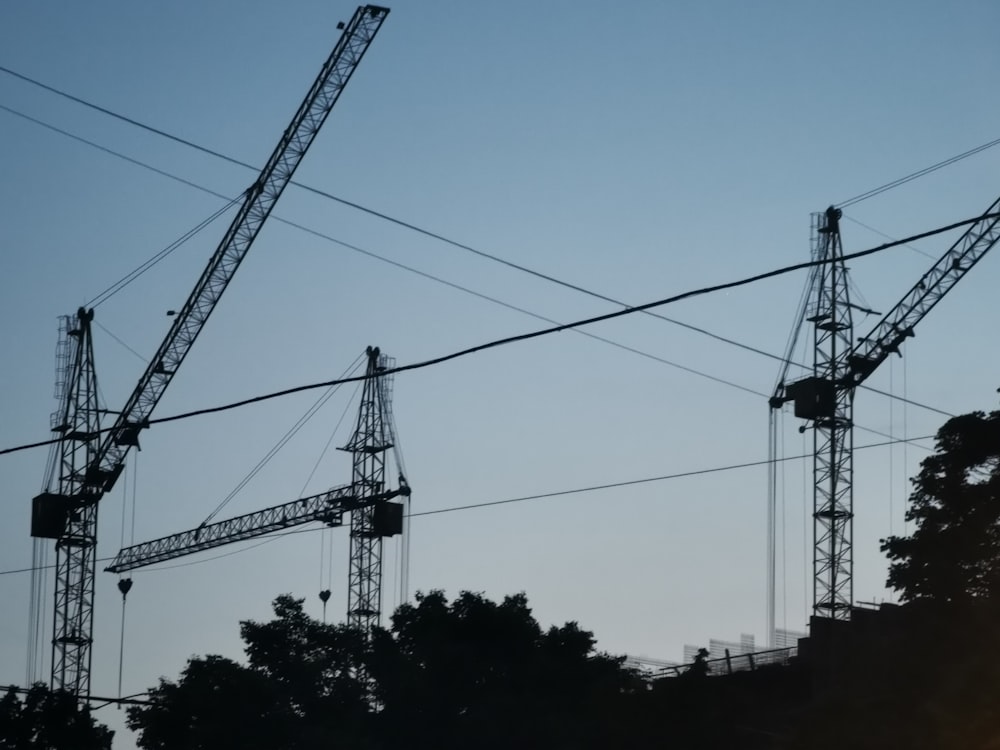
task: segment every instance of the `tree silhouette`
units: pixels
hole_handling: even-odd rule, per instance
[[[364,637],[349,628],[318,623],[303,612],[303,601],[284,594],[273,602],[275,619],[267,623],[242,622],[240,628],[249,662],[245,666],[219,656],[192,657],[176,683],[163,679],[150,693],[151,704],[128,709],[128,727],[140,733],[138,745],[147,750],[212,749],[237,747],[248,750],[272,750],[279,748],[348,747],[363,748],[369,718],[366,691],[353,676],[364,655]]]
[[[151,705],[129,709],[129,727],[139,732],[138,745],[146,750],[184,750],[234,747],[263,750],[332,747],[369,748],[581,748],[613,746],[621,738],[626,698],[646,685],[614,658],[594,652],[594,636],[572,623],[542,631],[521,593],[496,604],[479,594],[463,593],[451,603],[436,590],[398,609],[388,629],[377,629],[369,640],[353,629],[319,623],[304,613],[301,601],[284,595],[274,601],[275,618],[268,623],[241,622],[248,663],[244,666],[218,656],[191,659],[176,683],[163,679],[150,693]]]
[[[28,690],[23,703],[12,686],[0,701],[0,750],[110,750],[113,732],[93,719],[87,708],[80,708],[76,698],[66,693],[50,691],[46,685],[38,684]]]
[[[923,460],[920,473],[913,481],[914,488],[906,518],[917,526],[909,537],[892,536],[881,541],[881,549],[891,561],[887,585],[900,592],[902,601],[929,600],[939,602],[979,600],[1000,594],[1000,412],[975,412],[950,419],[938,432],[936,453]]]
[[[623,697],[642,686],[641,681],[620,666],[622,660],[594,653],[594,636],[572,622],[543,631],[534,619],[523,594],[506,597],[500,604],[488,600],[479,594],[464,592],[449,605],[442,591],[417,596],[415,605],[402,605],[392,619],[390,629],[376,632],[372,650],[371,670],[383,708],[380,725],[386,745],[449,748],[573,748],[606,746]]]

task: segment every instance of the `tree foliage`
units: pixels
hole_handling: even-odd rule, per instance
[[[533,618],[524,595],[509,596],[497,604],[478,594],[463,593],[450,604],[441,592],[431,592],[398,609],[388,629],[377,630],[370,641],[347,627],[321,624],[304,613],[303,602],[286,595],[275,599],[273,621],[240,623],[248,664],[242,665],[218,656],[191,658],[177,682],[163,679],[151,692],[151,705],[129,709],[129,727],[139,732],[139,746],[148,750],[186,750],[233,747],[266,750],[330,747],[373,748],[412,747],[458,748],[543,747],[547,749],[595,747],[600,736],[610,741],[619,699],[642,684],[614,658],[594,653],[594,636],[571,623],[544,631]]]
[[[50,691],[46,685],[38,684],[30,688],[22,702],[12,686],[0,701],[0,750],[110,750],[113,732],[93,719],[87,708],[80,708],[76,699],[69,694]]]
[[[533,617],[523,594],[507,597],[499,604],[474,593],[463,593],[450,604],[440,591],[416,597],[416,604],[402,606],[393,617],[390,629],[378,632],[373,643],[371,669],[383,711],[380,720],[384,739],[388,747],[402,747],[409,741],[419,747],[542,748],[590,747],[610,727],[622,696],[639,686],[635,677],[621,667],[620,659],[594,653],[594,636],[573,622],[543,631]]]
[[[950,602],[986,598],[1000,594],[1000,412],[975,412],[950,419],[938,432],[936,452],[923,461],[918,475],[913,481],[914,489],[905,519],[917,525],[909,537],[892,536],[881,541],[881,549],[891,561],[887,585],[900,592],[903,601],[927,600]]]
[[[129,708],[128,727],[140,732],[139,746],[148,750],[217,750],[228,747],[265,750],[323,747],[363,747],[360,738],[366,730],[368,704],[365,692],[354,676],[364,654],[362,636],[349,628],[319,623],[305,614],[302,601],[284,594],[274,601],[275,620],[265,623],[243,621],[240,628],[249,664],[243,665],[219,656],[190,658],[177,683],[162,678],[150,694],[151,705]]]

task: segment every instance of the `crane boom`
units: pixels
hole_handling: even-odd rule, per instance
[[[904,339],[914,336],[913,328],[1000,239],[1000,197],[987,210],[979,220],[970,226],[948,250],[916,283],[873,329],[868,335],[861,339],[848,356],[850,387],[858,387],[892,352],[897,352]]]
[[[326,492],[239,516],[122,549],[104,570],[114,573],[122,573],[232,543],[242,541],[313,522],[320,522],[332,527],[343,525],[344,513],[369,504],[377,504],[408,493],[409,489],[405,487],[360,500],[353,485],[345,485]]]
[[[245,192],[243,203],[198,281],[103,442],[88,476],[98,493],[110,491],[120,473],[129,448],[138,444],[138,432],[148,425],[148,419],[232,278],[281,194],[284,190],[388,13],[388,8],[368,5],[358,8],[257,179]]]

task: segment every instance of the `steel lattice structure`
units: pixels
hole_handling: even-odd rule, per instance
[[[46,491],[33,502],[32,534],[56,537],[56,591],[52,662],[53,680],[74,693],[88,688],[91,668],[90,649],[93,619],[92,606],[96,565],[97,498],[89,494],[85,474],[97,454],[100,437],[100,415],[91,328],[94,312],[80,308],[75,315],[62,318],[57,360],[61,375],[57,389],[61,398],[59,410],[52,415],[52,429],[61,436],[50,467]],[[67,498],[79,499],[71,507]]]
[[[806,319],[814,325],[814,367],[812,376],[789,384],[785,382],[795,338],[790,341],[789,351],[770,404],[772,411],[771,457],[775,450],[773,411],[789,401],[795,401],[795,415],[810,421],[814,429],[814,615],[840,619],[849,618],[853,594],[853,401],[855,391],[891,353],[901,354],[901,344],[914,334],[915,325],[1000,241],[1000,198],[970,226],[867,335],[854,342],[850,300],[839,232],[840,212],[832,208],[815,220],[813,259],[824,259],[829,262],[815,269],[810,281],[810,315]],[[774,612],[774,476],[769,483],[768,620],[769,638],[773,638]]]
[[[411,492],[405,478],[400,476],[398,489],[385,490],[386,452],[394,446],[395,427],[391,410],[392,376],[385,373],[394,366],[395,361],[369,346],[364,386],[355,427],[349,442],[342,450],[352,453],[352,482],[326,492],[239,516],[122,549],[106,569],[114,573],[122,573],[236,542],[243,541],[314,522],[320,522],[332,527],[343,525],[345,512],[352,514],[347,622],[368,634],[379,621],[381,610],[382,537],[402,533],[403,504],[389,502],[398,497],[408,498]]]
[[[392,446],[393,429],[388,396],[391,392],[391,375],[381,375],[394,364],[376,348],[369,347],[367,351],[368,361],[358,417],[352,439],[341,449],[353,454],[352,486],[360,506],[351,512],[348,596],[348,624],[370,634],[373,627],[379,623],[381,612],[382,573],[382,537],[379,514],[383,511],[369,499],[384,495],[386,453]]]
[[[142,377],[83,471],[83,481],[60,492],[60,499],[41,501],[51,511],[58,505],[72,506],[72,521],[57,541],[57,548],[65,551],[57,569],[52,687],[81,695],[89,695],[89,669],[92,632],[95,569],[93,559],[97,530],[97,504],[103,494],[111,490],[124,468],[124,460],[131,447],[138,445],[139,432],[148,426],[150,416],[198,336],[265,222],[387,15],[389,9],[369,4],[357,9],[339,39],[257,179],[244,193],[243,201],[235,217]],[[98,419],[96,404],[88,423]]]
[[[853,324],[848,284],[848,272],[843,260],[843,252],[839,228],[840,210],[829,208],[819,220],[817,230],[818,256],[828,262],[821,266],[817,278],[817,304],[808,320],[814,324],[814,358],[812,387],[815,410],[811,416],[814,421],[813,505],[814,547],[813,567],[814,589],[813,614],[840,619],[848,618],[853,596],[853,388],[838,387],[847,376],[846,354],[853,344]]]
[[[124,548],[104,570],[114,573],[121,573],[232,543],[246,540],[311,522],[321,522],[332,527],[342,525],[345,510],[350,507],[354,495],[349,485],[332,489],[326,492],[230,519],[200,526],[194,529]]]

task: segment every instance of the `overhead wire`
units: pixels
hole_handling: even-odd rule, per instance
[[[519,264],[452,239],[446,236],[311,186],[292,180],[290,184],[317,195],[484,258],[538,278],[598,299],[627,308],[627,304],[621,301]],[[158,128],[154,127],[91,102],[0,65],[0,71],[89,108],[177,143],[238,166],[256,171],[257,167]],[[703,328],[646,310],[646,314],[728,344],[780,361],[781,357]],[[113,154],[114,152],[11,109],[4,107],[8,111]],[[952,163],[996,144],[999,140],[952,158],[948,163]],[[159,173],[201,190],[209,191],[187,180],[171,175],[152,167],[147,167]],[[920,172],[924,174],[948,164],[941,163]],[[122,156],[134,163],[145,166],[136,160]],[[720,380],[730,386],[735,384]],[[694,374],[706,375],[694,370]],[[917,175],[907,179],[915,179]]]
[[[570,495],[639,485],[668,480],[699,476],[767,465],[771,461],[768,459],[754,461],[680,472],[645,478],[589,486],[523,496],[501,500],[462,505],[411,513],[411,517],[420,517],[467,510],[511,504]],[[778,459],[780,461],[788,461],[810,459],[814,455],[808,452],[795,456],[785,456]],[[855,446],[855,451],[891,445],[892,441]],[[908,439],[912,440],[924,440],[934,437],[930,435]]]
[[[827,259],[818,259],[785,266],[735,280],[701,287],[633,307],[576,320],[572,322],[492,340],[443,355],[420,361],[388,368],[382,374],[387,375],[419,370],[431,367],[488,350],[594,324],[624,317],[650,309],[725,290],[745,286],[800,270],[832,262]],[[287,388],[225,404],[193,410],[175,415],[148,420],[149,425],[185,420],[197,416],[223,412],[305,391],[364,380],[365,376],[352,376]],[[994,218],[1000,214],[985,214],[921,233],[904,239],[844,255],[838,261],[847,261],[876,254],[913,240],[935,235],[988,218]],[[0,449],[0,456],[58,442],[60,438]],[[100,431],[105,432],[113,428],[106,428]]]
[[[483,294],[394,260],[273,214],[269,220],[281,223],[356,252],[498,305],[552,323],[556,321],[493,297]],[[105,147],[0,104],[0,108],[85,144],[190,187],[225,201],[238,200],[146,163]],[[712,375],[590,333],[582,333],[592,338],[663,364],[757,395],[761,394],[720,377]],[[731,340],[695,326],[677,321],[677,324],[765,356],[774,356],[750,346]]]
[[[769,459],[763,459],[636,479],[587,486],[485,502],[446,507],[411,513],[410,517],[430,516],[481,508],[511,504],[638,485],[762,466],[769,463]],[[150,568],[149,572],[201,563],[243,552],[283,536],[318,531],[323,527],[311,527],[311,528],[282,532],[269,536],[257,544],[207,559],[170,566]],[[933,434],[911,438],[903,437],[894,440],[856,446],[854,450],[863,450],[883,447],[901,442],[932,439]],[[792,461],[812,458],[814,454],[805,452],[801,455],[780,457],[779,461]],[[33,568],[25,568],[0,571],[0,575],[10,575],[31,572]],[[114,556],[97,558],[96,562],[104,562],[114,560]],[[47,568],[56,567],[48,564]]]
[[[1,65],[0,71],[29,84],[128,124],[211,156],[248,169],[257,169],[251,165],[222,153],[142,122],[50,85]],[[832,205],[842,209],[863,201],[972,156],[1000,144],[1000,138],[997,138],[872,189],[865,191],[846,200]],[[418,227],[409,227],[407,223],[352,202],[333,196],[325,196],[343,204],[431,236],[434,235]],[[308,190],[313,188],[293,182],[298,186]],[[452,242],[446,238],[437,238],[447,242]],[[494,259],[503,263],[502,259]]]

